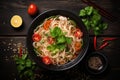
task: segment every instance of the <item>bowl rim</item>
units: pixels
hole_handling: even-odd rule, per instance
[[[83,51],[84,53],[85,54],[81,53],[83,54],[79,56],[77,56],[77,58],[63,65],[62,64],[62,68],[61,66],[57,66],[56,68],[50,68],[50,65],[49,67],[44,65],[45,64],[40,64],[42,65],[38,64],[38,62],[39,61],[35,60],[39,58],[34,59],[34,56],[35,58],[36,54],[33,55],[32,53],[32,55],[35,62],[37,62],[38,65],[42,66],[42,67],[47,69],[50,70],[57,71],[61,71],[69,69],[78,64],[84,57],[85,56],[89,46],[89,35],[87,29],[86,30],[85,26],[79,16],[78,16],[72,12],[64,9],[52,9],[45,11],[38,15],[31,23],[29,27],[30,27],[28,31],[27,40],[26,39],[27,43],[28,52],[34,53],[36,52],[32,52],[34,51],[29,49],[31,49],[30,46],[31,46],[29,42],[31,42],[28,40],[32,38],[29,36],[31,29],[36,29],[34,28],[33,28],[33,24],[35,24],[35,21],[38,20],[40,19],[38,18],[45,18],[43,20],[48,17],[44,16],[46,15],[49,16],[49,17],[56,14],[57,16],[57,14],[62,15],[69,17],[73,19],[74,17],[74,21],[75,19],[78,24],[78,20],[80,20],[79,23],[79,25],[83,26],[81,28],[84,30],[85,34],[84,32],[85,35],[84,40],[85,38],[84,42],[86,43],[85,46],[82,46],[86,49],[82,49],[82,53]],[[75,62],[74,64],[72,63]],[[36,24],[38,24],[37,22]],[[52,14],[49,14],[50,13]],[[69,65],[71,66],[68,66]]]

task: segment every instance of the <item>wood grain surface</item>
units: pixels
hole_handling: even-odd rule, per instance
[[[38,6],[39,12],[39,14],[45,11],[52,9],[65,9],[71,11],[77,15],[79,15],[79,11],[87,5],[80,0],[1,0],[0,3],[0,80],[20,80],[20,78],[18,76],[16,66],[14,61],[12,57],[13,55],[18,53],[17,50],[18,46],[14,46],[18,44],[18,43],[22,43],[25,50],[26,49],[27,51],[26,44],[26,36],[28,35],[27,33],[31,23],[37,15],[33,17],[29,16],[27,12],[28,6],[30,3],[34,3]],[[96,76],[90,75],[87,73],[85,68],[83,64],[86,62],[84,60],[76,66],[69,70],[61,72],[51,72],[41,69],[38,72],[40,75],[38,79],[39,80],[83,80],[120,80],[120,42],[119,44],[120,38],[120,1],[118,0],[90,0],[92,1],[103,8],[110,13],[118,18],[118,20],[112,22],[103,17],[103,20],[109,25],[107,30],[105,30],[103,34],[102,34],[97,37],[97,41],[98,45],[101,44],[101,40],[106,37],[111,37],[118,38],[115,40],[110,42],[110,44],[106,47],[104,49],[100,50],[99,51],[105,54],[107,57],[109,64],[108,70],[106,70],[106,72],[99,76]],[[11,17],[16,14],[17,14],[21,16],[23,20],[23,24],[21,28],[17,29],[12,28],[10,21]],[[93,38],[94,36],[93,32],[89,32],[90,36],[90,46],[88,51],[87,54],[89,54],[93,51]]]

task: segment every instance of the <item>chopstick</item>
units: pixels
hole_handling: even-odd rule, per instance
[[[119,19],[118,18],[112,15],[104,9],[94,3],[89,0],[83,0],[81,1],[87,4],[87,5],[92,6],[99,11],[100,14],[104,17],[111,21],[115,21]]]

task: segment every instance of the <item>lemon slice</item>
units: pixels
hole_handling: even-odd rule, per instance
[[[12,17],[10,22],[13,27],[16,28],[20,27],[22,24],[22,19],[19,15],[15,15]]]

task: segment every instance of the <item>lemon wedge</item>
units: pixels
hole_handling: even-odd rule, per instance
[[[22,24],[23,21],[22,20],[21,16],[17,15],[14,15],[11,19],[10,24],[11,22],[11,25],[15,28],[19,28]]]

